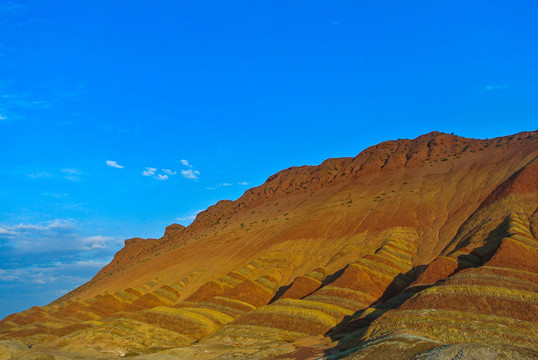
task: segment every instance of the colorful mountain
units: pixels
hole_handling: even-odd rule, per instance
[[[0,322],[0,359],[109,359],[131,356],[142,359],[396,359],[534,359],[538,358],[538,131],[491,139],[481,140],[434,132],[409,140],[388,141],[366,149],[353,158],[328,159],[318,166],[291,167],[268,178],[263,185],[248,190],[236,201],[223,200],[201,212],[190,226],[169,225],[160,239],[131,239],[92,280],[46,306],[38,306],[7,317]]]

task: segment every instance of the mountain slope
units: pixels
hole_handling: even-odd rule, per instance
[[[129,239],[123,249],[89,282],[45,307],[37,307],[6,317],[0,324],[0,340],[9,339],[5,346],[15,346],[14,338],[34,347],[30,352],[62,356],[66,354],[113,357],[145,353],[182,358],[233,358],[302,358],[329,355],[366,359],[380,353],[399,354],[397,358],[449,356],[451,351],[489,351],[487,347],[466,347],[461,344],[494,343],[495,351],[516,357],[536,356],[537,341],[538,267],[538,132],[529,132],[488,140],[469,139],[435,132],[410,140],[388,141],[366,149],[354,158],[329,159],[318,166],[291,167],[272,176],[261,186],[248,190],[237,201],[222,201],[200,213],[190,226],[170,225],[161,239]],[[453,344],[442,352],[438,346]]]

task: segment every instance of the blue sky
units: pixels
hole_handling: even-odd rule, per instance
[[[537,128],[538,102],[538,4],[534,1],[375,1],[108,1],[0,0],[0,317],[31,306],[45,304],[91,278],[130,237],[161,237],[165,226],[174,222],[189,224],[195,213],[222,199],[235,199],[279,170],[296,165],[317,164],[329,157],[354,156],[366,147],[388,139],[410,138],[435,130],[482,138],[499,136]]]

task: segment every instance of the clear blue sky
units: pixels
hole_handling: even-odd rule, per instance
[[[189,224],[194,214],[219,200],[238,198],[248,187],[260,185],[270,174],[293,165],[317,164],[329,157],[354,156],[366,147],[384,140],[415,137],[435,129],[468,137],[494,137],[538,128],[538,3],[534,1],[158,1],[110,1],[0,0],[0,298],[0,317],[33,305],[43,305],[91,278],[130,237],[161,237],[165,226],[174,222]]]

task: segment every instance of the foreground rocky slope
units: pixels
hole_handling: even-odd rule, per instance
[[[0,324],[0,358],[31,358],[42,356],[53,358],[113,358],[131,356],[147,359],[268,359],[346,358],[355,359],[452,359],[456,354],[464,358],[538,358],[538,132],[529,132],[488,140],[469,139],[435,132],[410,140],[388,141],[364,150],[354,158],[329,159],[318,166],[293,167],[273,175],[263,185],[249,190],[237,201],[222,201],[200,213],[191,226],[170,225],[161,239],[132,239],[91,281],[50,304],[8,316]]]

